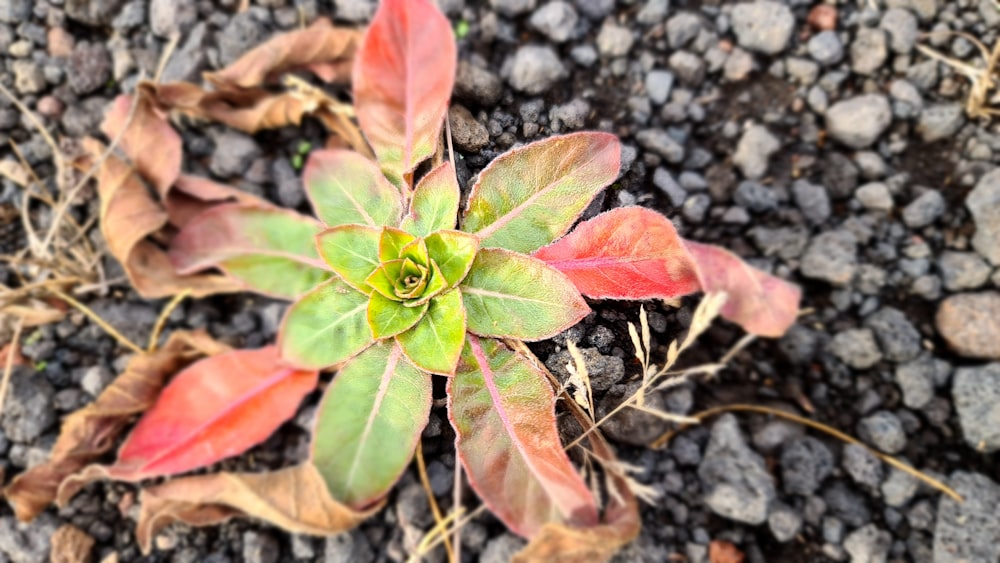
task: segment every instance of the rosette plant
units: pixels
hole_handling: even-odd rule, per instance
[[[168,255],[179,277],[216,267],[246,290],[293,301],[283,318],[276,347],[206,358],[173,380],[127,441],[115,465],[84,474],[134,480],[189,471],[250,448],[285,421],[324,370],[336,372],[317,409],[309,459],[304,464],[272,476],[185,477],[147,491],[139,531],[148,547],[150,532],[172,519],[204,524],[240,513],[261,517],[298,532],[332,532],[355,524],[385,496],[410,462],[431,411],[434,376],[447,377],[447,407],[459,459],[474,490],[512,531],[531,538],[553,523],[577,529],[601,526],[615,502],[601,519],[598,504],[563,449],[556,426],[554,391],[535,359],[508,344],[553,338],[591,312],[586,299],[669,299],[701,290],[729,293],[722,315],[759,335],[778,336],[795,320],[799,290],[749,266],[723,249],[682,240],[667,218],[641,207],[616,208],[574,226],[597,195],[619,176],[621,146],[611,133],[587,132],[557,136],[512,149],[482,169],[463,203],[454,165],[443,158],[442,132],[455,75],[456,48],[449,22],[429,0],[383,0],[357,51],[352,76],[354,112],[376,159],[346,149],[312,151],[301,178],[316,219],[260,201],[218,205],[191,218],[172,241]],[[596,541],[618,545],[636,533],[630,528],[614,537],[595,532]],[[335,503],[310,512],[302,507],[328,495]]]

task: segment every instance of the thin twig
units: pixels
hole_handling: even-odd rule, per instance
[[[15,354],[20,344],[20,337],[24,323],[24,318],[20,317],[17,322],[11,342],[11,347],[8,352],[4,365],[4,369],[2,379],[0,379],[0,415],[4,411],[5,399],[11,376]]]
[[[847,443],[861,446],[884,462],[920,480],[934,488],[939,490],[959,502],[964,502],[963,497],[954,490],[940,481],[905,464],[894,458],[872,448],[860,441],[834,428],[813,420],[776,409],[757,405],[732,404],[706,410],[690,416],[700,422],[722,413],[738,411],[753,412],[771,415],[789,420],[804,425],[832,436]],[[654,449],[659,449],[666,445],[674,435],[687,428],[686,426],[665,433],[649,445]]]
[[[138,354],[145,354],[144,350],[124,336],[116,329],[105,321],[88,307],[80,302],[59,290],[49,290],[55,295],[76,308],[85,315],[93,322],[99,326],[108,334],[114,338],[122,345],[128,348]]]
[[[180,38],[180,32],[174,32],[171,36],[162,54],[155,74],[153,80],[154,83],[159,83],[162,75],[172,55],[175,50]]]
[[[418,440],[415,456],[420,480],[427,494],[429,504],[435,521],[438,527],[443,530],[446,525],[443,518],[432,488],[431,487],[422,451],[422,442]],[[448,535],[444,533],[444,546],[450,563],[457,563]]]
[[[174,296],[161,312],[150,335],[147,347],[147,352],[151,354],[156,351],[159,338],[163,328],[167,321],[169,316],[182,301],[192,293],[191,289],[186,289]]]

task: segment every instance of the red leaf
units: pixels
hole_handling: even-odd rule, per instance
[[[665,299],[689,294],[699,289],[697,273],[681,239],[670,221],[659,213],[640,207],[627,207],[612,210],[582,223],[570,233],[556,242],[537,251],[535,257],[564,272],[585,296],[600,299]]]
[[[353,78],[355,107],[361,128],[374,149],[380,163],[394,183],[433,153],[447,109],[455,77],[457,52],[450,24],[430,0],[384,0],[375,15],[358,53]]]
[[[795,321],[802,291],[795,285],[750,266],[739,257],[720,247],[691,241],[684,241],[697,267],[698,276],[703,290],[708,293],[724,291],[729,296],[721,311],[723,317],[738,324],[750,333],[767,337],[781,337]]]
[[[254,350],[239,350],[207,358],[192,365],[180,373],[163,391],[155,405],[141,419],[123,445],[115,465],[105,468],[106,476],[114,479],[132,481],[189,471],[241,453],[264,440],[286,420],[293,416],[303,397],[315,388],[319,372],[297,370],[281,364],[275,346]]]

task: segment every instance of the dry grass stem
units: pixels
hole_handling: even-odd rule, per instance
[[[17,354],[14,353],[20,342],[20,336],[24,326],[24,318],[19,318],[15,327],[13,336],[11,342],[12,347],[6,356],[2,378],[0,378],[0,416],[4,412],[5,399],[11,376],[13,367],[14,359]]]
[[[191,295],[191,290],[187,289],[176,295],[166,305],[158,317],[150,336],[147,346],[147,352],[151,354],[156,351],[158,342],[162,331],[167,321],[169,316],[184,299]]]
[[[570,355],[574,361],[573,363],[567,363],[566,368],[570,375],[567,385],[574,387],[571,395],[577,404],[581,406],[593,422],[596,414],[593,397],[591,382],[584,358],[576,345],[574,341],[567,341],[567,348]]]
[[[444,530],[448,524],[443,517],[430,484],[422,451],[422,442],[418,440],[415,456],[419,477],[422,485],[426,492],[430,508],[436,524],[434,529]],[[448,534],[442,535],[445,550],[447,554],[449,563],[457,563]]]
[[[144,350],[124,336],[116,329],[105,321],[92,310],[88,307],[66,294],[58,290],[51,290],[52,293],[76,308],[85,315],[93,322],[99,326],[109,335],[116,339],[120,344],[138,354],[145,354]]]
[[[965,111],[970,118],[989,118],[1000,115],[1000,110],[990,106],[1000,103],[1000,95],[990,93],[998,88],[995,76],[997,66],[1000,61],[1000,39],[996,42],[992,51],[976,38],[966,32],[941,31],[931,33],[927,35],[958,36],[972,43],[979,51],[986,66],[977,67],[943,54],[925,45],[916,45],[919,51],[929,57],[948,65],[970,80],[971,84],[965,106]]]
[[[846,443],[858,445],[864,448],[879,459],[897,469],[906,473],[949,496],[958,502],[964,502],[963,498],[954,490],[940,481],[905,464],[893,457],[882,453],[870,447],[859,440],[848,435],[834,428],[816,421],[776,409],[757,405],[733,404],[705,410],[690,417],[699,422],[711,417],[728,412],[752,412],[771,415],[795,422],[830,435]],[[663,447],[678,433],[687,427],[682,427],[665,434],[650,444],[650,448],[659,449]]]

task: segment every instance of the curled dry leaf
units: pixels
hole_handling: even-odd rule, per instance
[[[181,331],[172,333],[165,345],[155,352],[133,357],[122,374],[98,396],[96,401],[66,418],[49,458],[45,463],[33,467],[17,477],[3,492],[13,506],[16,516],[23,521],[32,520],[55,499],[60,486],[66,478],[111,449],[120,432],[136,416],[152,407],[167,377],[171,375],[199,357],[218,354],[228,350],[227,346],[214,341],[203,331],[190,332]],[[65,489],[66,498],[70,498],[76,489]]]
[[[351,529],[383,507],[381,503],[363,512],[353,510],[335,501],[330,495],[323,479],[312,464],[308,463],[277,471],[262,473],[222,473],[176,479],[161,485],[145,489],[140,496],[141,508],[136,533],[142,552],[148,554],[154,537],[159,530],[175,521],[194,526],[214,525],[236,517],[251,517],[261,519],[292,533],[319,535],[332,535]]]
[[[278,35],[241,56],[236,62],[219,71],[205,74],[205,78],[219,89],[230,88],[252,88],[269,82],[279,74],[305,68],[325,82],[345,81],[350,78],[355,53],[362,37],[362,30],[332,26],[328,18],[320,18],[306,28]]]
[[[112,255],[121,263],[133,286],[143,297],[152,298],[173,295],[187,289],[196,297],[242,289],[242,284],[233,279],[217,275],[201,275],[179,276],[174,273],[165,251],[146,237],[162,230],[168,223],[168,214],[151,195],[133,168],[113,154],[102,159],[104,148],[103,143],[88,137],[82,143],[89,154],[76,162],[77,166],[85,170],[99,162],[97,177],[99,195],[101,200],[100,227]]]
[[[49,563],[86,563],[92,561],[92,550],[95,543],[95,539],[73,525],[65,524],[56,530],[50,540],[51,545]]]
[[[119,95],[106,114],[101,125],[101,131],[110,139],[119,139],[118,145],[131,161],[138,174],[152,185],[161,199],[165,199],[166,195],[180,174],[182,155],[182,139],[165,118],[157,113],[148,97],[140,96]],[[132,104],[138,105],[133,109]]]
[[[600,522],[591,527],[572,527],[557,523],[548,523],[533,537],[528,545],[513,557],[512,563],[591,563],[609,561],[620,548],[638,536],[641,526],[637,501],[626,480],[621,474],[609,473],[607,486],[609,494]],[[584,431],[589,431],[588,438],[594,456],[604,461],[605,468],[616,465],[616,455],[599,430],[593,429],[594,423],[580,406],[563,390],[564,404]],[[523,344],[506,341],[518,350],[522,351],[546,376],[553,387],[560,388],[560,383],[531,356]]]

